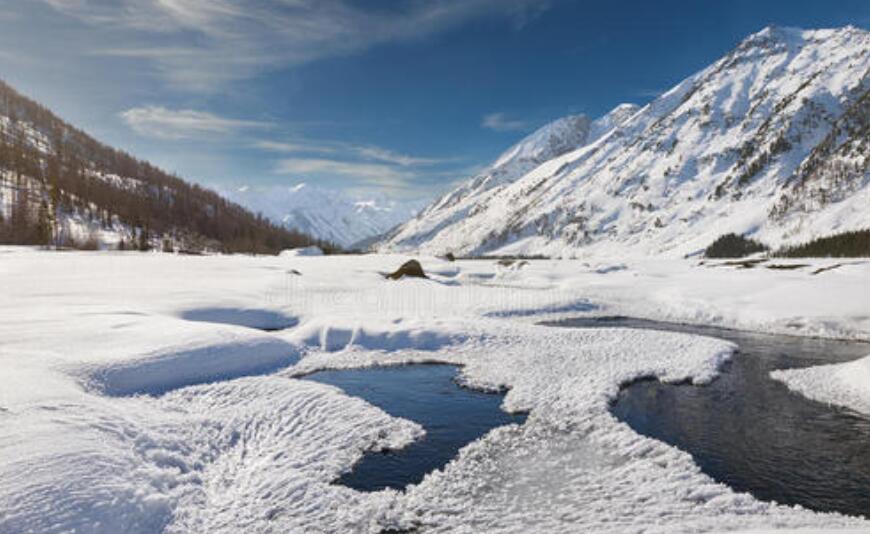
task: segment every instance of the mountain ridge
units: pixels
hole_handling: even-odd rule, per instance
[[[380,243],[379,250],[477,255],[490,253],[565,256],[594,254],[679,256],[698,252],[723,233],[734,232],[761,238],[775,246],[815,237],[817,233],[850,230],[870,225],[865,207],[869,199],[868,73],[870,69],[870,33],[853,26],[835,29],[811,30],[770,27],[751,35],[711,65],[690,76],[590,143],[549,159],[513,181],[485,191],[469,191],[468,182],[443,198],[461,198],[453,204],[438,201]]]
[[[461,209],[463,202],[475,195],[490,195],[493,190],[509,185],[533,169],[564,154],[595,142],[636,113],[641,108],[635,104],[624,103],[618,105],[605,115],[593,121],[584,115],[573,115],[557,119],[541,127],[514,144],[495,159],[493,163],[465,183],[436,200],[413,219],[385,236],[386,241],[398,238],[403,229],[413,226],[414,222],[431,217],[437,220],[435,227],[424,230],[431,234],[465,216],[471,208]],[[451,209],[460,205],[460,209]]]

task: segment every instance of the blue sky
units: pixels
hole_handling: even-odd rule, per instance
[[[745,36],[770,24],[815,28],[847,25],[870,27],[870,3],[866,0],[714,1],[416,0],[370,2],[343,0],[0,0],[0,77],[104,141],[152,161],[191,180],[212,186],[292,185],[303,181],[358,193],[379,192],[402,197],[433,196],[468,176],[525,134],[555,118],[574,112],[596,117],[622,102],[644,103],[727,52]]]

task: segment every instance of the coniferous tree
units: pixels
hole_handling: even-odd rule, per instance
[[[40,203],[37,225],[37,243],[44,247],[50,247],[53,240],[53,226],[50,215],[51,211],[48,204],[44,198]],[[57,246],[57,242],[55,242],[55,246]]]
[[[747,256],[754,253],[763,252],[769,249],[766,246],[758,241],[739,235],[731,233],[720,236],[705,250],[705,257],[710,258],[738,258]]]
[[[774,254],[777,256],[797,258],[802,257],[870,257],[870,229],[840,233],[815,239],[806,243],[782,248]]]
[[[147,226],[140,231],[138,249],[143,252],[151,249],[150,241],[149,238],[149,234]]]

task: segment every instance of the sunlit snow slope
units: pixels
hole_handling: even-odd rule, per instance
[[[509,151],[489,170],[436,202],[381,243],[381,249],[467,254],[504,253],[574,256],[586,253],[677,256],[697,252],[725,232],[749,233],[774,245],[870,226],[868,156],[870,152],[870,32],[853,27],[810,31],[769,27],[747,38],[723,58],[674,87],[636,113],[607,120],[614,128],[583,137],[583,120],[564,118],[543,130],[556,128],[555,141],[538,132]],[[541,143],[540,157],[527,158],[507,172],[499,172],[501,162],[529,143]]]

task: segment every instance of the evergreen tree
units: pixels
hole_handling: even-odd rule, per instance
[[[768,250],[768,247],[758,241],[739,235],[732,233],[719,236],[705,251],[705,257],[710,258],[738,258],[747,256],[751,254]]]
[[[139,240],[138,249],[143,252],[151,249],[150,241],[149,236],[149,232],[147,227],[143,227],[139,234]]]
[[[47,202],[44,198],[40,203],[37,225],[37,243],[42,246],[48,247],[52,244],[53,226],[51,219],[51,212]]]

